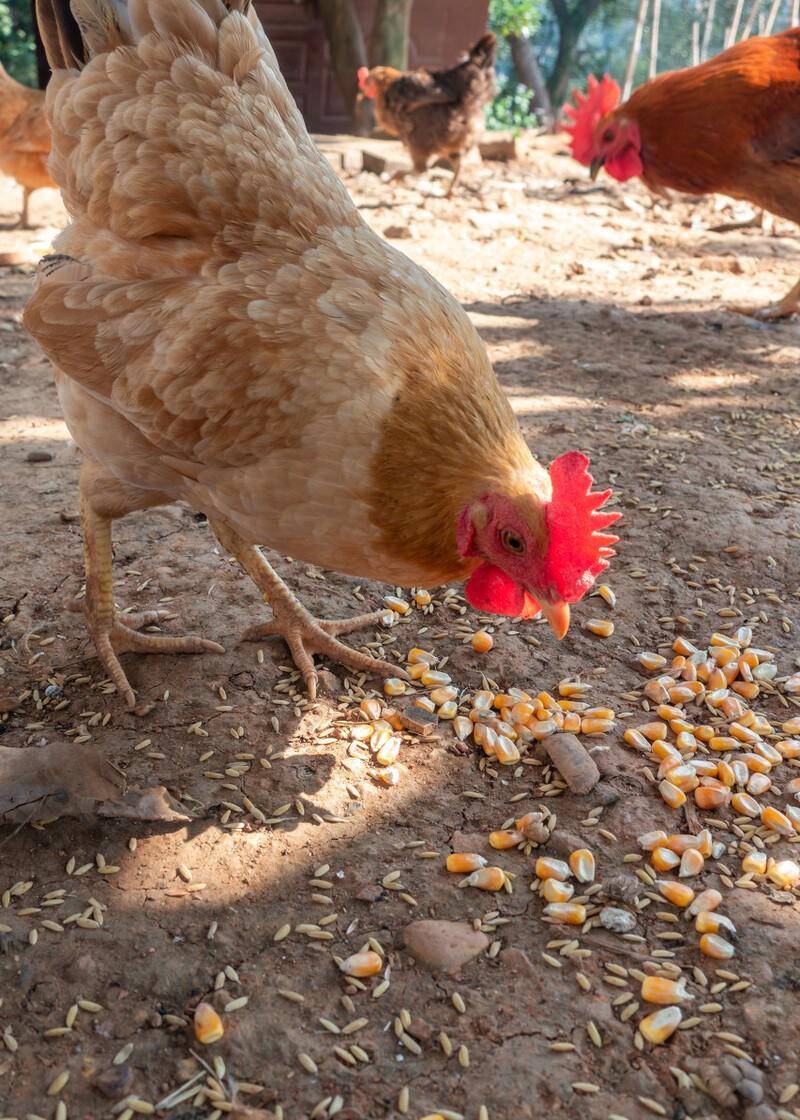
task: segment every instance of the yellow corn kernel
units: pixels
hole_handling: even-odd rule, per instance
[[[571,902],[551,903],[544,907],[544,916],[557,923],[572,925],[582,925],[586,920],[586,905]]]
[[[521,702],[514,705],[510,710],[510,715],[512,723],[527,723],[534,715],[534,705],[530,703]]]
[[[678,708],[666,703],[658,705],[656,713],[661,720],[668,722],[678,719],[684,719],[682,711]]]
[[[721,689],[726,687],[728,682],[724,673],[719,668],[715,668],[710,673],[705,683],[708,689],[713,690]]]
[[[661,830],[655,830],[638,836],[637,841],[640,848],[645,851],[653,851],[657,848],[665,844],[667,840],[667,834]]]
[[[446,861],[446,868],[448,872],[455,873],[462,873],[475,871],[487,866],[488,860],[480,854],[476,853],[459,852],[448,854]]]
[[[640,725],[637,729],[648,741],[665,740],[668,733],[668,726],[663,722],[656,721]]]
[[[428,668],[423,674],[421,679],[422,683],[425,687],[436,688],[452,684],[452,679],[450,675],[444,672]]]
[[[752,818],[758,818],[761,814],[761,807],[756,800],[744,792],[738,792],[732,796],[731,801],[732,808],[739,814]]]
[[[763,773],[753,773],[749,779],[746,786],[747,792],[757,797],[766,793],[772,786],[772,781],[769,776]]]
[[[649,1042],[654,1045],[660,1045],[669,1039],[678,1027],[682,1019],[682,1012],[678,1006],[668,1006],[643,1018],[638,1025],[639,1032]]]
[[[727,788],[731,789],[736,783],[735,773],[730,763],[724,760],[720,760],[717,767],[717,774],[718,780],[722,782]]]
[[[800,866],[793,860],[788,859],[779,861],[770,860],[767,870],[767,875],[771,881],[781,888],[791,888],[797,886],[800,881]]]
[[[623,736],[624,741],[630,746],[648,753],[652,750],[650,742],[644,737],[638,729],[625,729]]]
[[[472,734],[473,728],[472,722],[466,716],[456,716],[453,722],[453,729],[457,738],[462,741],[466,740]]]
[[[492,848],[499,850],[503,850],[516,847],[525,840],[523,834],[516,830],[505,829],[493,831],[489,835],[489,843]]]
[[[647,698],[657,704],[661,705],[669,699],[669,693],[662,677],[648,681],[642,690]],[[671,682],[672,678],[665,678],[667,680]]]
[[[715,912],[700,911],[695,918],[695,929],[701,933],[718,933],[722,930],[726,931],[735,937],[736,935],[736,929],[732,921],[728,918]]]
[[[541,894],[547,903],[561,903],[569,901],[572,897],[574,893],[574,888],[571,884],[563,882],[557,879],[550,878],[543,881],[541,885]]]
[[[594,635],[606,638],[610,637],[614,632],[615,627],[613,621],[606,619],[588,619],[584,625],[585,629]]]
[[[744,856],[741,863],[742,870],[747,873],[762,875],[766,873],[767,867],[767,857],[766,853],[759,851],[751,851]]]
[[[375,720],[380,718],[383,706],[380,701],[374,698],[362,700],[359,705],[360,711],[366,716],[368,720]]]
[[[432,601],[432,596],[426,589],[419,589],[414,592],[414,600],[417,607],[422,608],[429,606]]]
[[[476,870],[460,883],[459,887],[473,887],[488,891],[498,891],[504,888],[506,880],[505,872],[501,868],[493,866],[488,866]]]
[[[788,735],[800,734],[800,717],[793,717],[781,724],[781,731]]]
[[[458,710],[458,706],[456,700],[450,700],[442,704],[438,709],[438,718],[444,721],[453,720],[457,714]]]
[[[444,685],[432,689],[430,693],[430,698],[437,706],[457,699],[458,694],[458,690],[455,686],[449,685]]]
[[[700,844],[699,837],[689,834],[670,834],[664,841],[665,846],[680,855],[687,850],[691,848],[698,848]]]
[[[795,829],[795,831],[800,831],[800,809],[794,806],[787,805],[785,808],[785,813],[788,818]]]
[[[698,842],[697,847],[701,854],[706,858],[712,855],[713,847],[713,840],[710,828],[704,828],[698,833],[696,838]]]
[[[687,912],[689,916],[695,916],[702,911],[713,912],[718,908],[722,901],[722,896],[720,892],[712,887],[703,891],[695,897],[689,906]]]
[[[783,754],[772,744],[759,740],[753,744],[753,752],[768,761],[774,766],[780,765],[783,760]]]
[[[637,659],[642,668],[648,671],[654,671],[664,667],[667,662],[666,658],[659,654],[654,652],[643,651],[639,654]]]
[[[584,883],[590,883],[594,881],[596,869],[595,857],[589,849],[577,849],[570,854],[569,859],[569,865],[573,873],[579,882]]]
[[[682,734],[694,737],[695,725],[687,720],[679,717],[668,720],[670,728],[676,736],[676,741]],[[696,742],[688,742],[687,750],[689,746],[693,748],[697,746]],[[663,708],[669,708],[669,705],[662,705]]]
[[[732,661],[738,661],[740,656],[740,652],[729,645],[714,645],[711,650],[711,655],[718,666],[722,666],[727,664]]]
[[[671,808],[680,808],[686,801],[686,795],[681,789],[674,785],[669,780],[665,779],[659,783],[659,791],[664,802]]]
[[[405,694],[406,690],[406,683],[402,680],[398,678],[389,678],[384,681],[384,693],[388,696],[399,696]]]
[[[582,724],[582,720],[580,714],[576,713],[566,713],[562,729],[565,732],[576,734],[580,732]]]
[[[401,743],[400,737],[395,735],[390,737],[381,747],[377,752],[375,756],[376,763],[380,766],[390,766],[398,759]]]
[[[673,643],[672,648],[675,653],[687,656],[698,652],[696,647],[687,639],[681,636],[679,636]]]
[[[585,717],[581,720],[581,733],[590,736],[608,734],[614,727],[614,719],[609,719]]]
[[[494,748],[494,756],[501,765],[511,765],[519,761],[521,756],[519,750],[511,739],[504,735],[498,735]]]
[[[733,691],[746,700],[753,700],[760,694],[760,687],[756,682],[752,681],[743,680],[741,681],[734,681],[731,686]]]
[[[562,881],[569,879],[571,875],[571,869],[567,863],[553,857],[544,856],[536,859],[534,868],[536,876],[541,879],[555,878]]]
[[[761,816],[761,822],[766,827],[782,836],[790,836],[794,835],[796,830],[787,816],[772,806],[768,806],[762,809]]]
[[[673,767],[668,772],[668,781],[679,789],[684,792],[690,792],[696,789],[699,784],[699,781],[693,767],[685,764]]]
[[[673,1005],[691,1001],[694,997],[686,990],[686,980],[682,976],[678,981],[657,976],[646,976],[641,985],[641,998],[646,1002],[661,1005]]]
[[[531,721],[529,728],[534,739],[538,741],[544,740],[554,734],[559,729],[553,719],[546,720],[541,720]]]
[[[713,736],[708,744],[712,750],[723,752],[740,748],[740,743],[737,739],[730,736]]]
[[[690,702],[703,691],[703,686],[698,682],[687,682],[683,684],[674,686],[668,690],[668,697],[673,704],[677,704]]]
[[[660,872],[673,870],[680,865],[680,857],[668,848],[659,846],[655,848],[652,853],[650,858],[650,862],[653,867]]]
[[[695,727],[694,733],[697,739],[706,744],[714,737],[716,736],[716,731],[711,725],[699,725]]]
[[[588,704],[583,701],[577,701],[563,698],[558,701],[559,708],[562,712],[571,713],[584,713],[588,708]],[[541,713],[547,715],[548,713],[541,709],[537,709],[537,715]]]
[[[204,1045],[210,1045],[222,1038],[224,1033],[224,1028],[221,1018],[214,1008],[208,1002],[200,1002],[195,1009],[193,1021],[194,1033],[197,1041]]]
[[[617,599],[616,595],[612,589],[608,584],[602,583],[597,586],[597,592],[602,599],[613,609],[615,607]]]
[[[702,778],[714,778],[715,782],[710,784],[716,784],[719,764],[716,760],[704,758],[693,758],[691,763],[697,775]]]
[[[662,760],[662,764],[668,763],[671,764],[665,768],[665,774],[671,768],[682,764],[683,758],[680,752],[672,744],[660,739],[655,739],[652,744],[652,752],[658,758]]]
[[[427,663],[422,661],[408,666],[407,673],[412,680],[420,680],[423,674],[427,671],[428,667]]]
[[[491,691],[485,690],[478,690],[472,694],[470,699],[473,709],[489,711],[492,708],[495,696]]]
[[[681,730],[676,735],[676,746],[680,752],[694,752],[697,748],[698,743],[694,734],[686,730]]]
[[[377,974],[382,970],[384,963],[382,957],[376,952],[371,950],[354,953],[341,962],[339,966],[341,971],[345,974],[359,978],[372,976]]]
[[[716,786],[702,785],[694,791],[694,800],[698,807],[705,810],[715,810],[723,807],[727,805],[730,799],[730,793],[729,789]]]
[[[387,786],[392,787],[398,784],[401,776],[401,772],[399,768],[390,764],[389,766],[379,771],[377,775],[378,780],[383,784]]]
[[[558,688],[559,696],[565,698],[575,698],[579,699],[585,695],[590,689],[590,684],[586,682],[576,681],[565,679],[560,682]]]
[[[702,953],[707,956],[716,959],[731,959],[735,954],[734,947],[722,937],[713,933],[706,933],[701,936],[699,946]]]
[[[775,744],[775,748],[781,755],[784,760],[794,759],[800,757],[800,739],[787,739],[779,741]]]
[[[494,758],[499,737],[495,731],[490,727],[484,725],[476,724],[474,730],[474,736],[475,740],[482,748],[485,755],[486,755]]]
[[[682,908],[690,905],[695,897],[695,891],[686,884],[674,881],[657,880],[658,892],[671,903]]]
[[[703,870],[705,862],[703,855],[696,849],[687,849],[683,854],[680,861],[679,877],[684,878],[693,877],[699,875]]]
[[[414,707],[417,707],[429,713],[435,712],[436,706],[434,702],[427,696],[419,696],[414,702]]]
[[[402,615],[407,614],[410,609],[410,604],[403,599],[392,595],[388,595],[383,598],[384,605],[396,613]]]
[[[487,653],[494,647],[494,640],[491,634],[484,630],[478,630],[471,636],[470,643],[473,649],[476,653],[483,654]]]
[[[495,729],[499,735],[504,735],[511,740],[515,742],[518,737],[518,733],[513,725],[503,720],[499,720],[495,726]]]
[[[750,773],[769,773],[772,768],[773,763],[762,755],[754,751],[745,753],[741,755],[740,759],[745,765]]]

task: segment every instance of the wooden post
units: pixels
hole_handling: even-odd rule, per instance
[[[400,70],[408,70],[408,61],[411,11],[413,0],[378,0],[369,46],[369,56],[371,65],[384,65]]]
[[[742,31],[741,40],[746,40],[751,36],[756,22],[762,2],[762,0],[753,0],[752,6]],[[760,31],[761,28],[756,29]]]
[[[328,41],[332,66],[341,95],[349,113],[353,116],[357,131],[364,131],[364,124],[357,119],[358,69],[368,63],[362,30],[352,0],[318,0],[320,14]]]
[[[654,78],[657,72],[657,62],[659,38],[659,32],[661,5],[661,0],[653,0],[651,30],[650,53],[648,76],[650,79]]]
[[[772,3],[768,13],[764,27],[764,34],[767,36],[771,35],[783,0],[772,0]]]
[[[701,61],[707,60],[714,21],[715,9],[715,0],[708,0],[704,30],[702,39],[700,55]]]
[[[633,37],[629,54],[622,94],[622,102],[626,101],[630,95],[632,91],[636,67],[641,49],[644,27],[650,0],[639,0],[639,3]]]
[[[700,26],[699,21],[695,20],[692,24],[691,35],[691,65],[694,66],[698,65],[700,61]]]

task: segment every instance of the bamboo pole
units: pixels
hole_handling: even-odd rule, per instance
[[[649,0],[639,0],[638,8],[634,32],[628,59],[622,95],[623,102],[628,99],[632,91],[636,67],[641,49],[644,26],[649,5]]]
[[[800,0],[792,0],[790,20],[789,27],[796,27],[800,21]]]
[[[691,65],[694,66],[698,65],[700,61],[700,26],[699,21],[695,20],[692,24],[691,33]]]
[[[752,33],[762,2],[762,0],[753,0],[751,9],[744,26],[741,37],[742,41],[748,39]]]
[[[701,61],[705,61],[707,59],[714,22],[715,8],[716,7],[715,0],[708,0],[704,30],[702,39],[700,55]]]
[[[743,10],[744,0],[737,0],[731,25],[728,46],[736,42],[737,37]]]
[[[775,22],[783,0],[773,0],[766,21],[764,28],[764,34],[768,36],[772,34]]]
[[[651,31],[650,52],[648,75],[650,79],[654,78],[657,72],[657,66],[659,39],[659,31],[661,8],[661,0],[653,0]]]

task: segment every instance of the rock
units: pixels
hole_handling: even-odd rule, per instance
[[[580,795],[588,793],[595,787],[600,779],[600,775],[597,765],[577,737],[569,733],[560,733],[551,736],[544,741],[545,750],[573,793]]]
[[[482,138],[477,145],[481,157],[486,160],[509,161],[517,158],[517,147],[516,136],[511,132],[493,132]]]
[[[761,1103],[747,1108],[743,1115],[743,1120],[776,1120],[776,1113],[770,1106],[765,1103]]]
[[[740,1081],[736,1088],[736,1092],[740,1099],[750,1105],[760,1104],[763,1100],[763,1090],[761,1086],[758,1082],[747,1079]]]
[[[437,714],[428,712],[414,704],[399,708],[399,717],[404,727],[411,731],[423,736],[429,735],[436,731],[439,722]]]
[[[52,453],[43,449],[33,449],[26,454],[26,461],[32,463],[40,463],[53,461],[54,455]]]
[[[416,960],[433,970],[456,971],[486,949],[490,943],[488,937],[467,923],[438,920],[421,920],[410,923],[404,930],[405,946]]]
[[[561,829],[557,829],[549,834],[549,838],[547,842],[548,846],[562,858],[568,858],[573,851],[583,848],[585,844],[580,838]]]
[[[362,885],[357,892],[355,896],[356,900],[366,902],[373,903],[379,900],[383,896],[384,891],[381,885],[375,882],[370,882]]]
[[[453,852],[471,852],[482,853],[487,847],[487,839],[486,834],[478,833],[469,833],[458,830],[453,833],[450,839],[450,846]]]
[[[113,1100],[121,1099],[129,1093],[133,1080],[133,1070],[128,1064],[124,1063],[118,1066],[113,1066],[104,1070],[95,1077],[93,1084],[94,1088],[104,1096]]]
[[[538,971],[526,953],[519,949],[511,947],[501,950],[500,957],[501,964],[514,972],[531,975]]]
[[[638,894],[643,890],[643,886],[638,879],[628,875],[620,874],[603,881],[604,893],[610,899],[631,904]]]
[[[384,227],[383,234],[387,239],[407,239],[412,237],[412,233],[410,227],[406,225],[394,224]]]
[[[426,1021],[418,1018],[413,1017],[407,1028],[407,1033],[420,1041],[425,1041],[429,1040],[432,1034],[432,1028]]]
[[[62,523],[68,524],[78,522],[80,519],[80,512],[76,509],[63,508],[59,513],[59,517]]]
[[[606,906],[600,911],[599,918],[601,925],[606,929],[612,932],[621,934],[631,932],[635,929],[637,923],[634,915],[628,911],[615,907]]]

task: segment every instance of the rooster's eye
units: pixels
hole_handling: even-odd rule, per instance
[[[525,552],[525,544],[521,537],[512,529],[508,528],[501,531],[501,541],[505,549],[515,554],[521,554]]]

